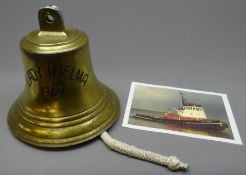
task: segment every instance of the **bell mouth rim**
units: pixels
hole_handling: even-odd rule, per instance
[[[14,112],[16,112],[16,102],[12,105],[9,111],[8,116],[8,123],[10,130],[16,138],[26,143],[33,145],[33,146],[49,148],[60,148],[67,147],[75,145],[91,140],[95,138],[108,129],[115,123],[119,116],[120,110],[120,104],[119,100],[117,96],[112,90],[107,87],[106,88],[106,92],[109,96],[109,99],[107,100],[108,106],[104,108],[102,112],[92,119],[100,120],[99,118],[104,116],[102,115],[107,115],[106,120],[105,118],[103,122],[102,120],[100,124],[101,125],[92,127],[88,132],[83,133],[79,134],[79,131],[77,134],[70,137],[67,137],[68,135],[65,137],[55,138],[44,138],[38,137],[39,135],[37,133],[33,132],[27,133],[24,129],[26,128],[20,128],[19,126],[24,124],[23,120],[19,120],[22,117],[18,115],[13,115]],[[84,125],[84,123],[80,123],[82,124],[75,125],[69,128],[70,129],[76,128],[80,127]],[[59,131],[61,131],[60,135],[62,136],[63,132],[66,133],[62,129],[66,130],[68,128],[58,128]],[[19,118],[17,119],[22,122],[18,123],[16,120],[16,116],[17,117]],[[47,131],[47,128],[45,128],[44,131]],[[53,127],[52,130],[56,130]]]

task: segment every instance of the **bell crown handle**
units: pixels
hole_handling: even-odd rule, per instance
[[[51,32],[64,32],[65,30],[63,19],[61,12],[59,8],[60,7],[54,6],[47,6],[40,8],[38,12],[38,16],[40,28],[40,31]]]

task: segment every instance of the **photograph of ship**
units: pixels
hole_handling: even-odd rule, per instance
[[[123,122],[123,126],[132,128],[158,132],[168,133],[185,136],[232,143],[238,144],[242,144],[240,137],[226,94],[215,93],[209,92],[186,89],[164,86],[146,84],[133,82],[131,88]]]

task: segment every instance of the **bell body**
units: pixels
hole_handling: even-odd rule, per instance
[[[64,28],[60,30],[56,28],[51,32],[55,25],[61,25],[58,20],[62,20],[60,15],[56,9],[48,7],[40,10],[39,14],[40,26],[41,29],[30,33],[21,40],[20,45],[24,65],[25,79],[26,82],[24,90],[10,109],[8,116],[8,121],[10,129],[16,137],[23,141],[37,146],[46,147],[63,147],[77,144],[91,139],[97,136],[110,127],[117,118],[119,111],[119,102],[117,97],[113,91],[97,80],[93,70],[89,50],[87,34],[72,28]],[[41,25],[50,25],[47,23],[42,24],[42,16],[46,14],[51,14],[58,23],[47,29]]]

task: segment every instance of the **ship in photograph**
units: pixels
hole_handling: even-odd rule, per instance
[[[214,120],[208,119],[205,112],[203,108],[200,104],[192,103],[188,103],[186,99],[185,100],[184,95],[181,91],[180,96],[181,94],[182,104],[183,106],[178,109],[174,108],[175,112],[165,112],[165,113],[161,115],[157,114],[138,113],[133,117],[145,120],[153,121],[158,122],[168,123],[176,125],[180,126],[178,127],[193,128],[207,130],[223,131],[224,129],[228,127],[227,123],[224,122],[220,120]]]

